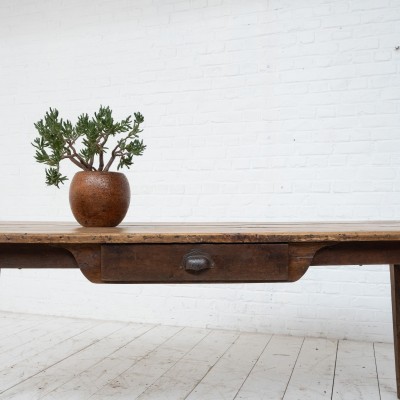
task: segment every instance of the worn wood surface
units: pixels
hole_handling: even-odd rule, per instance
[[[376,363],[377,377],[378,377],[380,396],[380,400],[389,400],[396,399],[396,378],[395,369],[393,363],[393,349],[390,344],[382,343],[374,343],[374,352]]]
[[[285,242],[312,242],[375,241],[400,241],[400,222],[388,222],[299,223],[216,223],[211,224],[193,223],[145,223],[123,224],[115,228],[84,228],[74,223],[6,222],[0,222],[0,243],[199,243],[203,242],[214,243],[234,243],[251,242],[255,243],[268,242],[274,243]]]
[[[290,379],[284,398],[286,400],[304,400],[315,399],[322,400],[331,398],[333,379],[335,368],[335,362],[337,350],[337,341],[319,338],[306,338],[302,346],[296,362],[296,367]]]
[[[43,244],[15,244],[17,243],[3,244],[0,243],[0,268],[70,268],[79,267],[72,253],[64,248],[51,246]]]
[[[226,352],[196,386],[185,399],[189,400],[222,399],[233,399],[240,389],[262,353],[265,349],[271,338],[269,335],[261,335],[254,333],[242,333],[238,338]]]
[[[242,400],[253,400],[282,399],[287,391],[288,383],[292,376],[294,367],[297,363],[300,351],[304,342],[304,338],[300,337],[274,335],[259,358],[240,389],[235,399]]]
[[[233,282],[270,281],[288,281],[288,244],[195,244],[143,245],[137,244],[129,245],[102,245],[102,280],[112,282],[203,282],[224,282],[229,281]],[[186,269],[185,258],[188,254],[195,259],[205,257],[209,261],[204,270],[194,271]]]
[[[396,265],[390,265],[391,286],[392,306],[393,331],[394,335],[394,341],[395,363],[397,383],[397,392],[400,399],[400,264]]]
[[[400,259],[400,242],[377,242],[371,241],[369,242],[350,242],[331,244],[327,244],[317,250],[310,265],[365,265],[388,264],[397,263]]]
[[[377,371],[376,361],[374,351],[373,343],[357,342],[345,340],[339,342],[336,361],[335,372],[334,388],[332,392],[332,400],[340,400],[347,399],[362,400],[370,398],[373,399],[380,399],[380,394]],[[392,398],[396,398],[394,397],[392,391]]]
[[[150,282],[167,283],[204,282],[264,282],[295,281],[301,278],[311,265],[393,264],[391,268],[393,311],[397,382],[397,388],[400,396],[400,350],[399,346],[400,328],[400,222],[328,223],[231,223],[209,224],[129,224],[114,228],[83,228],[74,224],[52,223],[20,223],[2,222],[0,226],[0,268],[80,268],[85,277],[94,283],[135,283]],[[204,398],[214,383],[210,377],[210,384],[207,379],[190,392],[191,398]],[[290,399],[293,385],[298,385],[293,393],[302,386],[303,378],[300,368],[292,378],[284,397]],[[327,395],[332,388],[329,377],[324,384],[313,389],[317,393]],[[19,370],[13,369],[7,374],[6,384],[15,384]],[[236,385],[226,387],[228,396],[241,388]],[[337,393],[332,391],[334,398],[341,398],[342,388]],[[301,389],[306,399],[312,394]],[[306,368],[312,368],[312,359],[309,366],[305,360]],[[343,379],[343,389],[349,383]],[[331,366],[327,364],[327,376]],[[35,368],[41,368],[40,362]]]
[[[0,399],[5,400],[91,400],[98,399],[179,400],[190,399],[213,400],[318,400],[322,399],[371,400],[396,400],[393,351],[391,344],[347,341],[274,335],[262,333],[243,333],[224,330],[189,328],[120,322],[107,322],[44,316],[0,313],[0,326],[9,324],[13,328],[5,338],[7,345],[0,352],[1,360]]]
[[[129,283],[152,282],[240,282],[296,281],[304,275],[310,265],[396,264],[400,263],[400,222],[330,223],[280,223],[266,224],[258,223],[178,224],[130,224],[115,228],[83,228],[71,223],[42,223],[2,222],[0,226],[0,268],[80,268],[85,277],[92,282],[114,282]],[[181,266],[182,261],[192,250],[212,248],[218,259],[217,267],[198,274],[192,274]],[[225,246],[232,246],[232,251],[224,251]],[[280,250],[283,245],[285,254]]]

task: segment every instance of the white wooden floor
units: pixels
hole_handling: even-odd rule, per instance
[[[0,399],[25,400],[43,399],[48,400],[112,399],[199,400],[239,399],[256,400],[284,400],[354,399],[383,400],[396,399],[393,351],[392,344],[355,342],[226,331],[116,322],[108,322],[5,313],[0,313]]]

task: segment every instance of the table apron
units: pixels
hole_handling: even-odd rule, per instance
[[[384,242],[369,242],[253,243],[196,243],[178,244],[174,243],[156,244],[0,244],[0,268],[80,268],[83,274],[91,281],[97,283],[194,283],[275,282],[296,281],[304,275],[311,265],[360,265],[383,264],[400,264],[400,242],[386,241]]]

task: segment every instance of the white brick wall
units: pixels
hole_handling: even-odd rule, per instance
[[[93,112],[101,104],[111,106],[119,118],[139,110],[146,116],[144,137],[149,149],[127,174],[133,187],[133,202],[126,221],[271,221],[400,219],[400,51],[394,50],[400,43],[400,0],[125,0],[87,1],[1,0],[0,5],[0,168],[0,220],[71,220],[68,202],[68,184],[60,190],[45,187],[42,167],[34,163],[30,143],[35,135],[33,125],[51,105],[71,119],[83,111]],[[287,333],[388,341],[392,339],[388,266],[311,268],[303,280],[293,284],[267,284],[183,286],[96,286],[85,281],[78,271],[3,271],[0,280],[0,310],[22,311]],[[72,174],[75,167],[66,165],[65,171]]]

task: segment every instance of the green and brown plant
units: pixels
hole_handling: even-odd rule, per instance
[[[60,183],[64,183],[68,178],[60,172],[60,165],[61,161],[68,159],[78,167],[85,171],[109,171],[114,162],[118,159],[117,170],[125,167],[129,168],[133,163],[133,157],[142,155],[146,147],[138,136],[142,132],[141,125],[144,121],[143,115],[139,112],[134,113],[134,119],[130,116],[118,122],[114,120],[111,108],[101,106],[91,119],[88,114],[81,114],[74,126],[70,121],[60,118],[58,110],[50,108],[43,118],[34,124],[39,136],[35,138],[32,144],[36,149],[35,158],[37,162],[45,164],[49,167],[45,169],[47,185],[54,185],[58,187]],[[106,158],[109,149],[107,145],[113,140],[114,144],[108,158]]]

